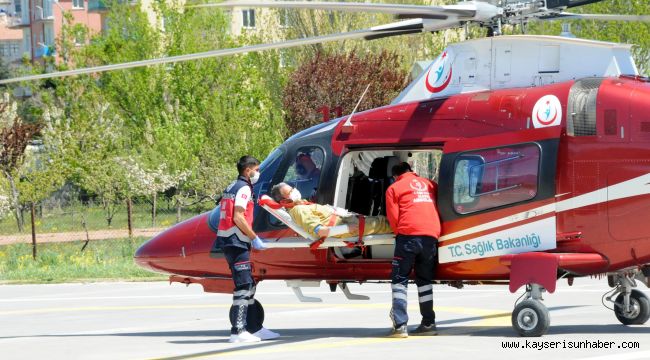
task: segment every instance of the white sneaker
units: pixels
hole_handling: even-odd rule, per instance
[[[267,340],[274,339],[280,337],[280,334],[272,331],[266,328],[262,327],[262,328],[253,334],[253,335],[258,337],[262,340]]]
[[[260,337],[253,335],[246,331],[243,332],[239,334],[231,334],[229,341],[231,343],[246,343],[259,342],[261,341]]]

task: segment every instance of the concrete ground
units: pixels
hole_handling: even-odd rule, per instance
[[[300,303],[283,282],[264,282],[259,285],[257,298],[265,305],[267,327],[280,332],[284,336],[274,341],[236,345],[228,343],[229,327],[227,315],[231,300],[229,295],[203,293],[201,287],[162,283],[108,283],[41,285],[0,285],[0,359],[202,359],[221,358],[286,359],[466,359],[646,359],[650,358],[650,325],[628,327],[620,325],[612,313],[601,305],[601,295],[607,289],[605,280],[577,279],[571,288],[562,280],[555,294],[545,294],[545,303],[551,311],[551,330],[543,338],[519,338],[510,326],[510,314],[518,294],[510,294],[505,286],[474,286],[459,290],[444,286],[434,286],[434,296],[440,335],[435,337],[410,337],[406,339],[391,339],[384,337],[389,325],[390,292],[387,284],[350,285],[352,292],[370,295],[371,301],[349,301],[339,292],[331,294],[326,286],[305,289],[304,294],[323,297],[324,303]],[[412,328],[419,322],[415,287],[410,285],[409,306]],[[601,344],[612,341],[613,349],[576,349],[569,346]],[[504,346],[520,346],[516,350]]]

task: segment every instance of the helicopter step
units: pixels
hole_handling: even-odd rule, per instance
[[[637,289],[637,279],[648,285],[650,269],[646,267],[642,270],[637,269],[625,270],[608,274],[608,285],[614,289],[603,295],[604,300],[611,302],[613,306],[610,310],[613,310],[617,319],[624,325],[638,325],[645,324],[650,317],[650,299],[644,293]]]
[[[291,288],[298,299],[302,302],[322,302],[322,299],[318,297],[307,296],[302,293],[302,287],[320,287],[320,281],[302,280],[288,280],[284,282],[286,282],[287,286]],[[329,283],[331,291],[334,292],[337,286],[339,287],[347,299],[352,300],[368,300],[371,298],[364,295],[354,294],[350,291],[346,283],[342,282],[336,283]]]

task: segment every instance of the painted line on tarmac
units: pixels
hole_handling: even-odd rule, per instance
[[[68,301],[101,300],[127,300],[150,299],[171,299],[178,298],[182,299],[193,298],[201,299],[215,294],[203,294],[171,295],[143,295],[121,296],[102,296],[80,297],[54,297],[32,298],[10,298],[0,299],[0,303],[7,303],[18,302],[22,303],[27,302]],[[587,292],[605,293],[603,290],[596,290],[574,289],[572,290],[557,290],[560,292],[567,293],[578,292],[582,293]],[[275,295],[295,295],[291,290],[287,292],[259,292],[263,296]],[[359,293],[366,294],[386,294],[388,297],[391,293],[390,290],[384,290],[380,291],[359,291]],[[499,293],[510,294],[502,291],[502,289],[497,289],[493,290],[470,290],[471,292],[488,293]],[[436,290],[434,287],[434,294],[455,294],[462,290]],[[331,295],[332,291],[305,292],[306,296],[315,295]],[[408,293],[417,296],[417,291],[413,290]],[[216,294],[218,295],[231,296],[231,294],[224,294]]]
[[[437,337],[465,335],[489,329],[489,326],[473,326],[462,329],[454,329],[446,330],[440,327],[438,336],[409,336],[408,338],[398,339],[386,337],[372,337],[349,340],[305,343],[297,344],[286,344],[279,341],[271,347],[255,348],[250,348],[251,344],[240,344],[247,347],[242,349],[235,348],[231,349],[227,348],[211,351],[193,354],[154,358],[150,360],[178,360],[208,358],[271,354],[278,353],[287,353],[299,351],[309,351],[338,348],[354,346],[379,344],[393,342],[397,342],[401,343],[422,340],[432,340]],[[473,309],[478,310],[483,311],[479,309]],[[251,345],[256,346],[257,344]]]
[[[178,310],[199,309],[230,308],[231,304],[198,304],[196,305],[153,305],[131,306],[96,306],[74,307],[60,307],[4,311],[0,311],[0,316],[54,313],[87,312],[116,311],[145,310]],[[480,324],[486,326],[493,326],[503,324],[503,319],[509,317],[511,313],[504,313],[503,311],[463,307],[436,306],[435,310],[441,312],[446,312],[467,315],[471,315],[482,318]],[[296,308],[317,310],[328,309],[384,309],[388,310],[391,306],[391,303],[349,304],[296,303],[292,304],[265,304],[264,308],[285,308],[296,309]],[[409,306],[416,306],[418,302],[409,302]]]

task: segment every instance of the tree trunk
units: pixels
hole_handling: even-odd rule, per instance
[[[114,211],[111,207],[111,202],[105,199],[102,199],[102,205],[105,211],[106,218],[105,216],[105,218],[107,222],[108,228],[111,228],[112,224],[112,220],[114,215]]]
[[[152,208],[152,219],[151,226],[154,227],[156,226],[156,217],[157,199],[157,193],[154,193],[153,195]]]
[[[128,230],[128,234],[129,238],[132,238],[133,234],[132,217],[132,201],[131,197],[127,197],[127,216]]]
[[[5,171],[5,175],[9,182],[11,190],[11,199],[12,205],[14,209],[14,215],[17,222],[18,229],[21,234],[24,230],[24,222],[21,209],[20,210],[19,197],[19,193],[14,181],[13,176]]]
[[[181,211],[182,207],[181,205],[181,201],[177,199],[176,204],[177,213],[176,214],[176,223],[180,223],[181,219]]]
[[[34,202],[32,202],[31,205],[31,229],[33,253],[33,259],[36,260],[37,252],[36,238],[35,223],[35,211],[36,207]]]

